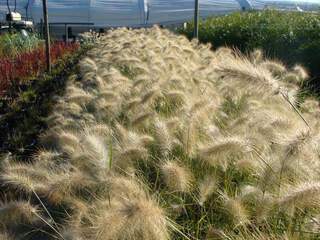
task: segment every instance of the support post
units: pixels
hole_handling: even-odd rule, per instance
[[[195,0],[195,5],[194,20],[194,38],[197,38],[198,40],[199,28],[199,0]]]
[[[69,36],[68,35],[68,26],[69,25],[65,24],[65,43],[68,43]]]
[[[40,27],[39,32],[40,30],[40,35],[41,39],[44,39],[44,27],[43,20],[41,17],[40,22]]]
[[[43,16],[44,20],[45,34],[44,33],[45,37],[46,53],[46,60],[47,70],[50,74],[51,70],[51,66],[50,51],[50,35],[49,30],[48,15],[47,0],[43,0]]]

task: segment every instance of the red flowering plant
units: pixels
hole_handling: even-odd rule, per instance
[[[44,71],[46,66],[45,52],[43,46],[41,46],[31,51],[22,53],[13,58],[9,57],[0,57],[0,96],[4,95],[9,88],[14,85],[18,85],[36,77]],[[66,43],[58,41],[51,44],[51,59],[53,64],[59,59],[63,58],[68,55],[74,53],[79,47],[79,43]]]

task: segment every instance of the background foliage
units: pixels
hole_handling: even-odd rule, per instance
[[[25,52],[29,52],[33,50],[34,48],[38,47],[41,42],[41,40],[34,34],[30,34],[29,32],[29,36],[25,36],[19,33],[14,33],[16,34],[5,34],[0,36],[0,57],[13,57]]]
[[[314,91],[319,90],[320,86],[320,15],[312,13],[290,12],[282,12],[271,10],[266,10],[268,11],[237,13],[221,17],[213,17],[201,22],[199,29],[199,38],[201,42],[211,42],[214,48],[227,45],[232,47],[236,47],[242,51],[247,52],[257,48],[263,49],[268,57],[280,59],[289,65],[299,63],[305,66],[308,70],[311,76],[310,80],[307,87]],[[186,29],[180,29],[180,32],[185,34],[191,39],[193,35],[193,25],[191,22]]]

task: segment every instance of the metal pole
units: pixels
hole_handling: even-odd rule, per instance
[[[199,32],[199,0],[195,0],[195,5],[194,20],[194,38],[198,38]]]
[[[49,28],[48,17],[47,0],[43,0],[43,14],[45,29],[45,36],[46,54],[46,60],[47,70],[50,74],[51,70],[51,66],[50,51],[50,37]]]
[[[40,24],[40,35],[43,40],[44,38],[44,25],[43,20],[41,17]]]
[[[68,35],[68,26],[69,25],[65,24],[65,43],[69,42],[68,41],[69,36]]]

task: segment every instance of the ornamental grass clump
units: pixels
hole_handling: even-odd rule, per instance
[[[47,120],[49,129],[40,136],[42,145],[29,162],[4,161],[1,167],[0,181],[3,188],[0,193],[0,236],[7,239],[138,240],[205,239],[314,239],[319,236],[319,229],[314,225],[319,222],[320,164],[319,154],[320,140],[318,119],[319,115],[319,104],[311,98],[300,104],[296,96],[300,84],[306,77],[306,71],[299,65],[290,70],[282,64],[265,59],[262,51],[258,50],[248,57],[226,47],[213,52],[210,45],[203,45],[157,27],[133,30],[122,28],[110,31],[99,39],[97,44],[79,64],[79,74],[69,79],[64,96],[57,97],[55,109]]]

